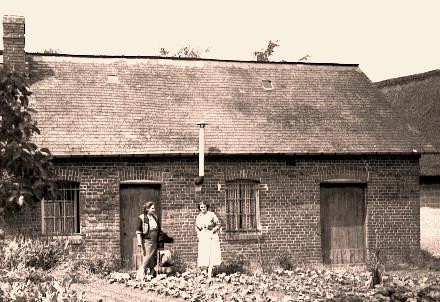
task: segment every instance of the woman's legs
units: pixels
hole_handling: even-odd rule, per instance
[[[156,265],[156,253],[158,253],[154,250],[151,250],[151,251],[150,255],[147,256],[145,261],[144,264],[144,269],[146,269],[152,271],[153,271]]]
[[[149,240],[144,240],[144,259],[143,264],[144,272],[151,271],[149,272],[154,272],[154,269],[156,265],[157,250],[157,246],[156,242]]]

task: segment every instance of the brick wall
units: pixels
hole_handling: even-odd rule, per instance
[[[25,72],[25,21],[24,17],[16,16],[3,16],[3,43],[4,47],[3,58],[5,65],[14,70],[21,72]]]
[[[420,187],[420,207],[440,208],[440,177],[422,177]]]
[[[225,225],[225,184],[227,180],[238,178],[258,179],[262,230],[263,234],[259,242],[255,236],[245,235],[234,239],[221,234],[221,242],[224,260],[236,259],[238,253],[255,262],[260,253],[265,262],[274,262],[281,253],[289,253],[298,261],[321,262],[320,213],[320,183],[334,179],[354,179],[366,183],[367,213],[367,239],[369,248],[378,246],[388,255],[395,257],[404,257],[407,250],[420,248],[420,224],[418,170],[418,156],[392,156],[362,157],[358,156],[336,157],[283,157],[207,156],[205,164],[205,182],[199,191],[193,182],[198,173],[197,158],[174,157],[170,158],[155,158],[107,159],[103,158],[59,159],[55,162],[59,179],[80,181],[81,239],[80,249],[85,253],[95,253],[101,250],[111,251],[120,255],[119,228],[119,194],[120,180],[153,180],[161,183],[161,202],[163,227],[176,241],[169,246],[186,261],[195,262],[197,242],[193,223],[198,212],[197,203],[201,200],[208,202]]]

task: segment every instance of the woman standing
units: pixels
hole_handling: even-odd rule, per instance
[[[219,236],[218,234],[221,227],[218,218],[213,212],[209,211],[209,207],[205,202],[200,202],[198,206],[200,212],[196,219],[196,229],[198,240],[198,267],[204,270],[207,269],[208,279],[210,281],[212,274],[212,270],[213,266],[220,265],[221,261],[221,254]]]
[[[143,213],[139,216],[137,229],[136,231],[138,248],[142,248],[144,259],[140,272],[142,275],[146,273],[154,274],[154,268],[156,264],[156,258],[158,246],[158,235],[160,232],[160,224],[155,212],[155,206],[153,202],[150,201],[145,204],[143,211]]]

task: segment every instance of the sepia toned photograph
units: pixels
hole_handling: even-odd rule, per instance
[[[200,302],[379,301],[440,301],[440,55],[438,1],[353,1],[343,0],[281,1],[198,1],[89,1],[21,0],[0,2],[2,44],[0,48],[0,301],[82,301]]]

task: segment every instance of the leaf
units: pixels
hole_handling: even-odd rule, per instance
[[[27,150],[29,149],[23,148],[22,151],[29,155],[32,155],[31,151]]]
[[[29,103],[29,101],[26,95],[22,95],[21,97],[20,95],[20,99],[23,107],[26,107],[24,108],[28,107]]]
[[[49,149],[47,148],[43,148],[39,149],[39,152],[45,156],[51,156],[51,153]]]

